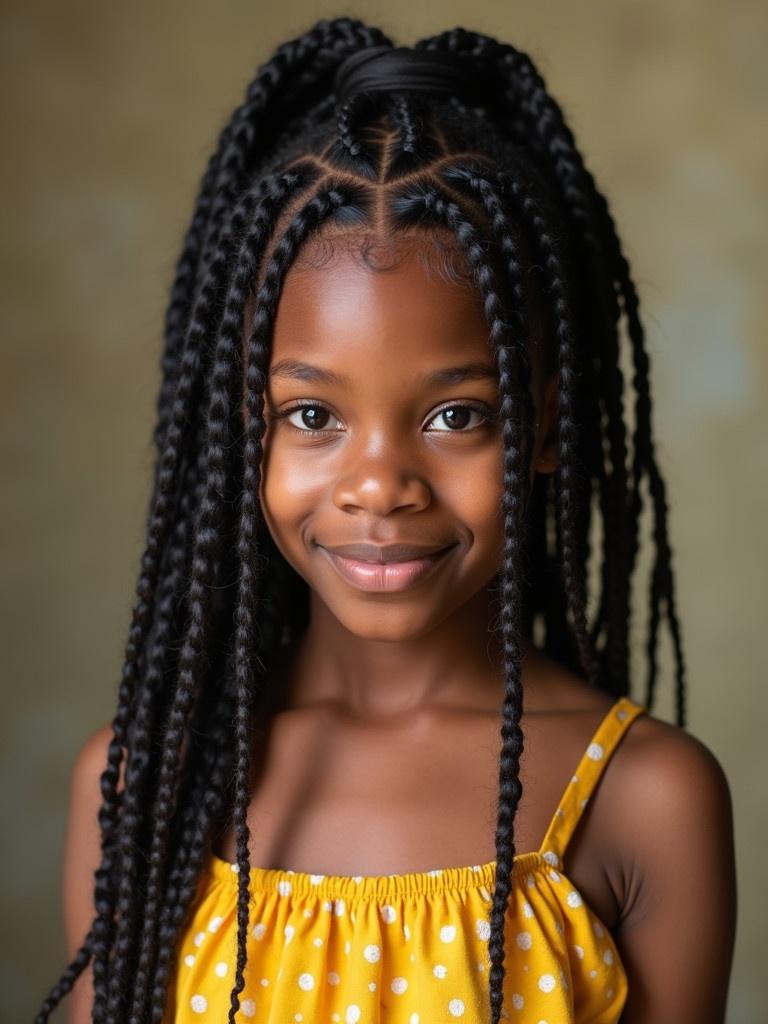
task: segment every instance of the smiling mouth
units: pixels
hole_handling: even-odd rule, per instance
[[[431,574],[456,545],[450,546],[418,558],[385,562],[364,560],[347,556],[328,548],[321,548],[340,575],[359,589],[372,592],[396,592],[405,590],[413,586]]]

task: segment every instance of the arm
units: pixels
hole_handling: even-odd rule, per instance
[[[723,1024],[735,935],[737,898],[731,798],[727,781],[719,762],[703,743],[674,727],[657,722],[660,728],[646,738],[628,769],[623,830],[629,853],[624,859],[625,899],[616,941],[628,975],[629,994],[621,1024]]]
[[[106,765],[107,750],[112,734],[111,725],[107,724],[92,735],[78,753],[71,773],[68,820],[65,841],[62,877],[63,915],[68,961],[72,959],[82,944],[95,916],[94,901],[94,873],[99,866],[101,857],[98,812],[101,805],[100,777]],[[67,1009],[66,1024],[90,1024],[93,997],[91,964],[79,976],[65,1002]]]

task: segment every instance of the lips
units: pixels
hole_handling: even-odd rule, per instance
[[[456,543],[443,547],[407,544],[380,545],[361,543],[331,547],[320,546],[322,550],[341,577],[361,590],[373,592],[396,592],[406,590],[432,574],[443,562],[447,554],[455,547]]]
[[[332,546],[324,545],[329,552],[339,556],[357,561],[384,564],[411,561],[429,557],[442,552],[452,545],[431,546],[414,544],[399,543],[387,545],[381,545],[365,542],[359,542],[350,544]]]

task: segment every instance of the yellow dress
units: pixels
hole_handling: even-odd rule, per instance
[[[383,876],[333,876],[254,867],[250,877],[251,900],[244,988],[236,1021],[262,1024],[486,1024],[490,1019],[488,938],[495,863]],[[583,755],[555,813],[540,850],[516,856],[505,936],[504,1018],[523,1024],[616,1024],[626,1001],[627,978],[611,935],[562,870],[566,846],[611,755],[632,721],[647,709],[624,696],[609,709]],[[233,983],[236,945],[237,877],[233,866],[214,855],[201,881],[189,925],[180,937],[164,1021],[168,1024],[226,1023]]]

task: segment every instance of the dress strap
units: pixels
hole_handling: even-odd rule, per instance
[[[596,730],[571,779],[554,814],[539,851],[553,867],[562,867],[565,851],[587,803],[611,757],[631,723],[648,709],[627,697],[620,697],[608,711]]]

